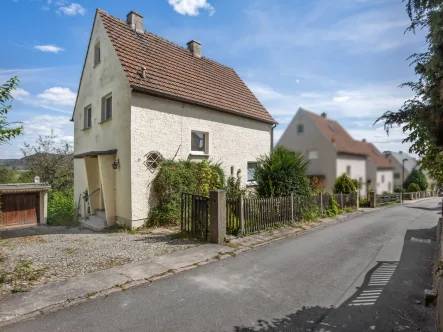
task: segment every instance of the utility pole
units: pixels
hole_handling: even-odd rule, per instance
[[[405,169],[404,162],[408,160],[407,158],[405,159],[403,159],[402,162],[402,193],[405,190],[404,185],[405,180],[404,177],[404,173]],[[404,202],[404,198],[403,197],[404,195],[402,195],[402,204]]]

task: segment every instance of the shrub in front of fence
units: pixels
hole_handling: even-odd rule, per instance
[[[150,226],[170,224],[179,224],[181,219],[181,194],[185,192],[190,193],[207,196],[209,190],[220,189],[223,187],[224,179],[224,174],[219,164],[215,164],[204,160],[200,163],[185,160],[179,161],[164,160],[161,165],[157,175],[153,182],[154,196],[157,198],[158,204],[152,208],[147,223]]]

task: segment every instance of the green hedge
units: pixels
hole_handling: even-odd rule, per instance
[[[175,161],[167,160],[162,162],[159,172],[153,182],[153,189],[156,195],[158,201],[156,206],[152,208],[147,223],[150,226],[170,224],[177,224],[180,222],[181,196],[182,192],[207,196],[210,190],[223,188],[224,182],[224,173],[219,164],[214,164],[205,160],[199,163],[186,160],[184,161]]]
[[[68,190],[66,191],[53,191],[49,192],[48,197],[48,225],[55,226],[73,226],[77,224],[75,213],[74,194],[73,190]]]

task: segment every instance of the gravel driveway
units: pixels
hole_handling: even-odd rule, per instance
[[[128,233],[97,233],[83,228],[49,227],[42,226],[0,233],[0,258],[0,272],[12,273],[24,262],[32,262],[32,270],[40,270],[38,278],[22,283],[23,287],[60,280],[108,268],[143,259],[166,254],[198,245],[198,243],[191,240],[181,239],[176,236],[177,232],[166,229],[157,229],[143,233],[132,234]],[[2,291],[3,293],[12,291],[12,283],[4,282]]]

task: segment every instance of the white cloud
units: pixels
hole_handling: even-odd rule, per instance
[[[63,116],[54,116],[45,114],[34,117],[32,120],[27,120],[23,122],[24,132],[25,135],[50,135],[52,131],[58,136],[65,136],[63,128],[66,126],[70,125],[70,118]]]
[[[348,96],[343,96],[339,97],[334,97],[333,100],[335,102],[345,102],[349,100],[351,98]]]
[[[296,79],[296,83],[300,83],[300,80]]]
[[[31,94],[27,91],[21,88],[17,88],[11,92],[12,97],[16,100],[22,100],[26,97],[29,97],[30,95]]]
[[[210,17],[216,12],[213,6],[205,0],[168,0],[170,5],[173,6],[174,10],[178,13],[184,15],[195,16],[199,15],[199,9],[208,10]]]
[[[82,15],[82,16],[86,13],[86,9],[79,4],[77,3],[70,3],[72,4],[66,6],[62,5],[64,2],[59,2],[58,4],[63,6],[58,8],[57,13],[62,13],[69,16]]]
[[[280,93],[277,92],[270,87],[269,86],[253,82],[249,82],[251,83],[247,83],[247,85],[252,92],[256,95],[258,99],[264,101],[264,100],[268,100],[275,99],[283,97]]]
[[[38,45],[34,47],[34,48],[43,52],[58,53],[64,50],[64,49],[55,45],[49,44],[51,45]]]
[[[43,93],[36,96],[46,104],[65,105],[69,105],[74,106],[76,98],[76,94],[68,88],[57,87],[53,87],[44,91]]]

